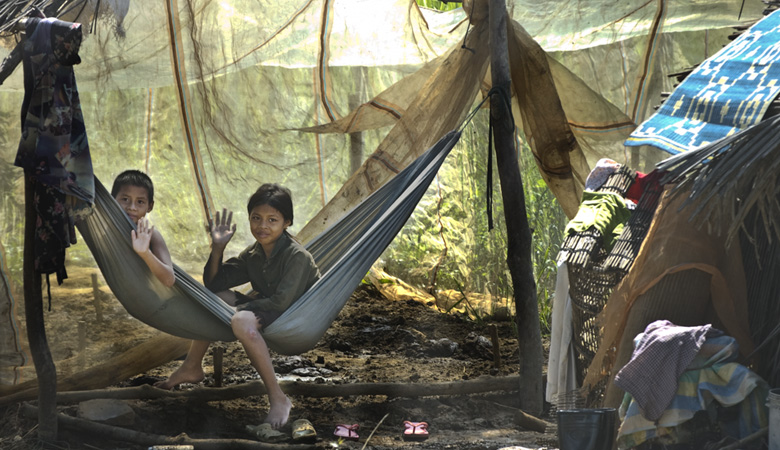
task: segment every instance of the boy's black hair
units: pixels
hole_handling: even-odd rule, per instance
[[[112,197],[116,197],[120,189],[124,186],[128,185],[140,187],[146,189],[148,194],[148,200],[151,205],[154,201],[154,190],[153,183],[150,177],[144,173],[138,170],[126,170],[118,175],[115,179],[111,191]]]
[[[259,187],[255,193],[250,197],[247,206],[248,215],[256,207],[262,205],[267,204],[280,212],[285,220],[289,220],[291,226],[293,223],[293,208],[291,191],[287,188],[275,183],[265,183]]]

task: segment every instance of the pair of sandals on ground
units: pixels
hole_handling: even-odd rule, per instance
[[[288,439],[288,435],[278,430],[273,429],[270,424],[265,423],[256,426],[246,425],[247,430],[259,440],[265,442],[274,443],[284,441]],[[315,441],[317,436],[316,431],[310,421],[306,419],[297,419],[292,424],[292,432],[291,437],[294,442],[311,442]],[[420,422],[404,421],[404,429],[401,436],[405,441],[421,441],[427,439],[429,435],[427,422]],[[339,439],[358,441],[359,437],[357,432],[359,428],[359,424],[338,424],[332,434]]]
[[[427,422],[420,422],[404,421],[404,429],[401,436],[405,441],[421,441],[427,439],[429,435]],[[358,440],[360,436],[356,433],[360,425],[356,424],[348,425],[344,424],[338,424],[333,434],[340,438],[348,440]]]

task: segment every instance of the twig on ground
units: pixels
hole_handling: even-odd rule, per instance
[[[383,417],[377,424],[371,432],[365,442],[361,450],[365,450],[366,447],[374,434],[378,428],[387,417],[388,417],[389,413],[388,413],[383,416]]]

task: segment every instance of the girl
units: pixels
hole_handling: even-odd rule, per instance
[[[268,326],[320,278],[320,274],[311,255],[286,230],[293,222],[293,211],[290,190],[276,184],[263,184],[249,199],[247,207],[251,232],[256,241],[237,256],[223,262],[224,249],[236,231],[236,224],[231,225],[233,213],[223,209],[221,217],[218,212],[215,221],[210,220],[211,252],[203,273],[204,284],[237,310],[231,321],[232,329],[267,388],[270,410],[264,422],[276,429],[286,425],[292,404],[277,382],[268,348],[261,334],[262,328]],[[208,341],[193,341],[185,362],[166,380],[155,385],[168,390],[183,382],[200,382],[204,377],[202,362],[209,345]],[[254,289],[250,296],[227,290],[248,282]]]

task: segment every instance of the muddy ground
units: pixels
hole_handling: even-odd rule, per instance
[[[364,285],[357,290],[316,348],[297,357],[272,356],[280,379],[317,384],[335,384],[390,382],[419,384],[477,379],[484,376],[502,377],[519,375],[517,337],[510,321],[476,322],[461,316],[443,313],[417,301],[389,301],[372,286]],[[416,448],[421,449],[483,450],[521,447],[537,449],[557,447],[555,420],[548,411],[540,417],[548,423],[546,433],[530,431],[517,425],[514,418],[520,405],[517,391],[410,398],[391,397],[384,395],[312,398],[294,395],[291,421],[304,417],[313,423],[317,433],[315,448],[374,449]],[[254,439],[244,427],[261,423],[268,406],[264,395],[231,400],[200,402],[185,399],[125,400],[134,412],[134,423],[126,428],[164,436],[186,435],[200,439]],[[73,280],[53,289],[54,311],[46,313],[48,333],[58,336],[52,344],[52,352],[62,367],[73,366],[81,353],[63,342],[76,342],[74,321],[90,321],[94,314],[89,276],[85,273],[70,274]],[[145,331],[115,303],[106,287],[102,286],[106,331],[90,325],[87,340],[93,355],[118,352],[128,345],[120,342],[116,335],[138,337]],[[21,415],[19,403],[0,407],[0,449],[25,450],[44,448],[36,438],[36,420]],[[56,448],[85,449],[147,449],[149,445],[107,439],[87,432],[74,431],[61,426]],[[224,345],[223,386],[233,386],[259,379],[238,343],[228,343]],[[179,365],[181,361],[174,361],[112,386],[126,388],[162,379]],[[405,442],[401,437],[404,420],[428,422],[430,437],[422,442]],[[333,434],[336,424],[359,424],[359,441],[339,441]],[[184,390],[216,386],[211,355],[206,357],[207,378],[198,385],[182,385],[177,389]],[[500,343],[501,364],[496,366],[490,335],[490,326],[496,327]],[[61,413],[76,416],[78,404],[60,404]],[[105,338],[105,332],[115,333],[115,337]],[[289,438],[279,447],[294,443]],[[283,431],[289,435],[289,424]]]

